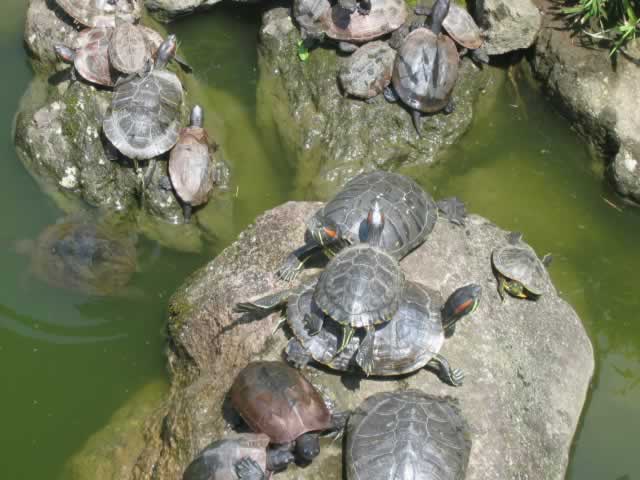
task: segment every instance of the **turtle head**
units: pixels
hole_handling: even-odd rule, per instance
[[[312,218],[308,227],[309,232],[314,240],[321,246],[331,245],[336,243],[342,239],[342,233],[338,224],[328,217],[317,215]]]
[[[76,52],[72,49],[63,45],[58,44],[54,46],[54,50],[58,58],[66,63],[73,63],[75,59]]]
[[[192,110],[190,118],[190,126],[194,127],[198,127],[202,128],[204,124],[204,112],[203,108],[199,105],[195,105]]]
[[[432,12],[431,29],[433,33],[437,35],[441,32],[443,23],[445,19],[448,14],[450,6],[450,0],[437,0],[433,8]]]
[[[156,53],[156,57],[155,64],[156,68],[162,68],[167,65],[170,60],[175,57],[176,52],[177,48],[177,42],[176,37],[173,33],[167,37],[159,47]]]
[[[381,246],[382,234],[384,228],[385,218],[377,201],[376,201],[373,206],[369,211],[367,219],[368,230],[367,237],[368,244],[374,246]]]
[[[304,462],[310,462],[319,455],[320,450],[319,435],[312,433],[305,433],[296,439],[295,450],[295,455],[298,460],[302,460]]]
[[[442,308],[442,323],[445,330],[449,329],[459,320],[466,315],[475,311],[479,304],[482,293],[482,287],[477,284],[469,284],[454,291],[449,297]]]

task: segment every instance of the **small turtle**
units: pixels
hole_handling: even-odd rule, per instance
[[[275,448],[284,451],[292,451],[297,461],[308,463],[318,455],[320,450],[319,433],[342,429],[346,418],[344,414],[332,415],[318,391],[296,370],[282,362],[272,362],[263,361],[250,363],[239,373],[230,390],[231,404],[254,432],[267,434]]]
[[[451,38],[441,33],[443,21],[449,10],[450,0],[437,0],[433,10],[433,20],[430,29],[422,27],[415,29],[409,33],[398,51],[395,62],[392,79],[393,89],[386,89],[385,96],[390,101],[394,101],[398,98],[411,109],[412,117],[416,131],[421,137],[421,112],[432,113],[444,110],[445,114],[453,112],[451,94],[458,78],[459,55],[456,47]]]
[[[134,161],[150,159],[168,151],[176,144],[179,136],[181,111],[184,94],[181,82],[175,74],[164,69],[168,61],[175,55],[176,45],[175,35],[169,35],[156,52],[155,67],[150,73],[142,76],[134,76],[116,85],[111,103],[103,122],[104,133],[111,143],[123,154]]]
[[[108,28],[90,28],[82,31],[78,34],[76,42],[76,48],[72,49],[63,45],[55,45],[54,49],[57,55],[61,60],[72,64],[80,76],[86,80],[95,84],[110,87],[114,86],[114,80],[110,65],[108,52],[112,34],[112,29]]]
[[[204,113],[202,108],[197,105],[192,108],[190,126],[181,130],[179,138],[170,155],[168,170],[173,188],[182,202],[185,224],[190,222],[192,207],[206,203],[213,187],[217,180],[207,133],[204,127]]]
[[[288,465],[293,462],[294,458],[291,452],[268,448],[270,440],[266,434],[243,433],[229,435],[222,439],[211,443],[192,461],[183,474],[182,480],[266,480],[272,472],[286,469]]]
[[[533,249],[522,240],[522,234],[518,232],[512,232],[507,237],[508,245],[498,248],[492,252],[492,264],[498,280],[498,293],[504,302],[504,291],[517,298],[536,300],[542,295],[546,281],[547,274],[545,268],[552,262],[552,256],[548,253],[540,260]]]
[[[129,282],[137,269],[137,256],[135,237],[123,234],[106,223],[100,223],[80,218],[69,218],[46,228],[34,242],[21,242],[18,249],[23,253],[28,253],[31,258],[31,270],[36,276],[51,286],[73,290],[96,296],[104,296],[119,293]]]
[[[470,430],[455,401],[450,398],[436,397],[413,389],[411,390],[379,393],[369,397],[357,408],[348,421],[344,458],[346,466],[346,480],[377,479],[412,480],[419,479],[464,480],[471,449]]]
[[[463,225],[466,214],[463,203],[454,197],[435,202],[415,181],[405,175],[377,170],[358,175],[348,182],[338,194],[308,220],[305,244],[288,255],[284,263],[278,271],[278,276],[285,280],[293,280],[306,262],[315,252],[333,253],[345,245],[366,242],[368,235],[368,214],[372,204],[378,202],[390,227],[383,230],[382,237],[382,246],[390,255],[399,260],[425,241],[435,226],[438,216],[438,210],[443,211],[447,219],[456,224]]]
[[[116,19],[132,23],[136,21],[142,16],[142,0],[56,0],[57,4],[70,16],[76,21],[81,24],[90,27],[116,27]]]
[[[361,46],[356,52],[345,60],[338,74],[339,81],[345,93],[354,97],[366,100],[381,94],[391,81],[394,61],[396,53],[385,41],[374,41]]]

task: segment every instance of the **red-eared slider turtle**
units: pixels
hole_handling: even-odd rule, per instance
[[[341,429],[344,423],[345,415],[332,415],[318,391],[296,370],[282,362],[262,362],[252,362],[240,372],[232,385],[230,393],[231,404],[254,432],[266,434],[282,451],[293,451],[297,461],[310,462],[320,453],[319,433],[328,431]]]
[[[547,279],[546,267],[551,263],[552,258],[551,254],[546,254],[541,261],[533,249],[522,240],[522,233],[512,232],[507,237],[508,244],[492,252],[492,262],[498,281],[498,292],[504,302],[504,291],[517,298],[536,300],[542,295]]]
[[[191,463],[184,472],[182,480],[266,480],[272,471],[279,471],[286,468],[294,459],[292,452],[269,448],[270,438],[264,434],[243,433],[229,435],[208,445]]]
[[[203,127],[204,123],[204,112],[200,106],[194,106],[191,115],[190,126],[181,130],[179,138],[170,155],[168,170],[172,185],[183,204],[185,222],[190,222],[192,207],[206,203],[213,187],[217,180],[210,149],[209,139],[206,131]]]
[[[56,0],[57,4],[71,17],[80,24],[92,27],[115,27],[116,23],[116,19],[132,23],[138,20],[142,14],[142,0]]]
[[[108,28],[93,28],[83,30],[78,34],[76,42],[76,48],[74,49],[61,45],[55,45],[54,48],[56,53],[60,59],[68,63],[72,63],[75,69],[81,77],[90,82],[100,85],[110,87],[114,85],[114,80],[110,65],[108,52],[112,34],[112,29]]]
[[[347,95],[366,100],[381,94],[390,83],[391,79],[396,52],[384,41],[374,41],[361,46],[356,52],[345,60],[339,72],[338,77],[343,90]]]
[[[346,466],[347,480],[376,479],[413,480],[464,480],[471,448],[469,428],[454,399],[431,396],[419,390],[400,391],[379,393],[366,399],[353,413],[348,422],[344,458]]]
[[[453,112],[453,104],[451,100],[451,95],[458,76],[459,56],[456,46],[449,37],[441,33],[443,20],[449,9],[450,0],[437,0],[433,10],[433,21],[430,29],[421,27],[412,31],[406,38],[398,51],[395,62],[392,79],[393,90],[389,89],[385,91],[387,99],[391,101],[395,100],[396,96],[411,109],[412,117],[418,135],[422,135],[420,126],[421,120],[421,112],[431,113],[443,110],[447,113]]]
[[[22,251],[31,255],[31,269],[36,276],[50,285],[98,296],[110,295],[118,292],[126,286],[137,269],[137,255],[134,237],[124,234],[107,224],[76,218],[64,220],[48,227],[42,232],[35,242],[22,242],[20,246]]]
[[[436,203],[415,181],[403,175],[379,170],[360,174],[348,182],[338,194],[309,219],[305,236],[306,244],[290,253],[277,274],[285,280],[292,280],[311,256],[319,251],[337,251],[346,244],[355,244],[368,241],[368,214],[372,204],[377,201],[384,213],[388,228],[383,229],[381,247],[396,259],[400,259],[424,242],[435,226],[439,209],[443,211],[450,222],[463,225],[466,212],[462,203],[455,198],[445,199]]]
[[[111,104],[103,122],[103,129],[108,139],[121,153],[135,161],[150,159],[168,151],[175,145],[179,137],[181,109],[184,95],[182,85],[177,76],[164,68],[169,60],[175,55],[176,39],[174,35],[170,35],[162,44],[156,53],[155,68],[149,73],[140,77],[134,76],[116,85]]]

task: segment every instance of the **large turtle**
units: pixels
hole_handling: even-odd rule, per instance
[[[142,76],[134,76],[116,85],[111,103],[103,122],[103,129],[108,139],[121,153],[135,161],[150,159],[168,151],[175,145],[179,137],[181,109],[184,94],[181,82],[175,74],[164,69],[169,60],[175,55],[176,39],[174,35],[169,35],[156,52],[155,67],[150,73]]]
[[[190,464],[185,471],[182,480],[266,480],[272,471],[279,471],[286,468],[294,459],[291,452],[267,447],[271,441],[267,435],[260,433],[244,433],[229,435],[208,445]]]
[[[517,298],[536,300],[542,295],[546,283],[547,275],[545,267],[551,263],[553,257],[548,253],[540,260],[533,249],[522,240],[522,234],[518,232],[511,232],[507,237],[507,245],[492,251],[492,262],[498,281],[498,293],[504,302],[504,291]]]
[[[450,7],[450,0],[437,0],[433,10],[431,28],[418,27],[409,33],[399,49],[396,58],[392,78],[393,89],[386,89],[387,100],[394,101],[398,98],[411,109],[412,118],[418,135],[422,137],[421,126],[421,114],[437,112],[443,110],[447,113],[454,111],[451,96],[458,77],[459,55],[456,47],[451,38],[441,33],[443,21]]]
[[[142,14],[143,0],[56,0],[57,4],[70,16],[79,23],[91,27],[115,27],[117,19],[131,23],[138,20]]]
[[[433,229],[437,220],[439,210],[443,211],[449,220],[457,224],[463,224],[466,213],[463,204],[456,198],[445,199],[436,203],[415,181],[401,174],[377,170],[358,175],[347,183],[339,193],[308,220],[305,244],[288,255],[285,261],[278,271],[278,275],[284,280],[293,280],[307,260],[318,251],[335,252],[345,245],[366,242],[368,237],[367,221],[369,210],[374,202],[378,202],[385,215],[386,227],[382,232],[381,247],[396,259],[400,259],[424,242]]]
[[[353,97],[366,100],[370,99],[382,93],[389,84],[391,79],[396,52],[384,41],[373,41],[362,46],[354,53],[345,60],[340,69],[338,77],[344,93]]]
[[[72,63],[78,74],[87,81],[100,85],[110,87],[114,86],[114,76],[110,67],[109,56],[109,49],[112,33],[112,29],[108,28],[92,28],[85,29],[78,34],[75,49],[59,44],[54,46],[54,50],[59,58],[68,63]]]
[[[92,295],[103,296],[119,293],[128,283],[137,269],[137,256],[135,236],[124,234],[114,227],[106,223],[99,223],[83,218],[69,218],[47,227],[34,242],[24,241],[19,244],[19,251],[31,255],[31,270],[39,278],[52,286],[81,292]]]
[[[366,399],[350,417],[347,428],[344,458],[346,466],[347,480],[369,479],[374,480],[413,480],[417,479],[432,480],[464,480],[471,449],[470,430],[455,401],[450,398],[435,397],[418,390],[401,391],[378,393]]]
[[[318,391],[295,369],[282,362],[273,362],[262,361],[250,363],[239,373],[230,390],[231,405],[254,432],[266,434],[274,445],[283,451],[293,451],[297,461],[311,462],[320,452],[319,433],[342,429],[346,418],[344,414],[332,415]]]

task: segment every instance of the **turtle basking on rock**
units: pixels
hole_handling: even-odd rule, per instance
[[[305,236],[305,244],[288,255],[284,263],[278,270],[279,277],[289,281],[295,278],[308,259],[318,252],[332,254],[346,245],[366,242],[368,237],[368,213],[374,202],[378,203],[385,216],[385,221],[390,227],[383,229],[380,246],[398,261],[425,241],[434,228],[440,211],[453,223],[463,225],[466,214],[464,204],[454,197],[437,202],[412,179],[400,174],[377,170],[358,175],[348,182],[339,193],[312,216],[308,221]]]
[[[344,61],[339,71],[338,78],[345,94],[359,99],[368,100],[373,98],[382,93],[389,84],[391,79],[396,52],[384,41],[373,41],[362,46]]]
[[[88,27],[115,27],[117,20],[125,21],[131,23],[136,21],[142,16],[143,0],[55,0],[58,5],[71,17],[77,22]]]
[[[112,33],[112,29],[108,28],[90,28],[80,32],[77,37],[75,50],[63,45],[55,45],[54,49],[57,55],[62,61],[73,64],[75,71],[84,79],[95,84],[108,87],[112,87],[115,83],[114,72],[110,69],[109,53],[109,49]]]

